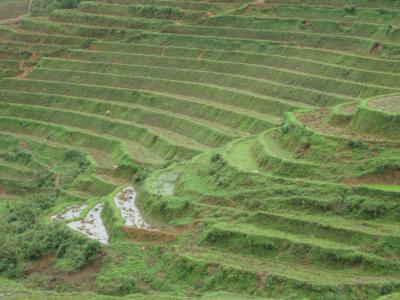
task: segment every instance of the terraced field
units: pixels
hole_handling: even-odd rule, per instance
[[[235,299],[255,297],[281,299],[375,299],[400,292],[400,31],[399,27],[400,2],[388,0],[346,0],[266,1],[109,0],[105,1],[82,1],[77,8],[54,10],[49,17],[27,17],[15,24],[0,26],[0,196],[3,204],[21,201],[45,186],[55,192],[54,204],[45,211],[46,219],[73,204],[85,204],[81,219],[92,209],[102,206],[101,214],[110,239],[104,250],[106,259],[97,266],[95,278],[85,285],[77,281],[66,281],[70,289],[116,295],[143,293],[162,298],[194,297]],[[138,191],[137,205],[151,229],[128,227],[113,199],[117,193],[132,182]],[[49,279],[50,288],[66,291]]]
[[[28,0],[5,0],[0,3],[0,23],[4,22],[6,20],[13,19],[22,16],[27,15],[28,13],[30,1]]]

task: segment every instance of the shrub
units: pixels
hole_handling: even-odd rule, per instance
[[[366,145],[360,140],[351,140],[348,142],[348,146],[351,148],[356,149],[365,149],[366,147]]]
[[[6,154],[4,160],[8,162],[18,162],[16,161],[28,163],[32,158],[31,152],[30,154],[29,152],[19,149],[14,149],[13,151]]]
[[[222,160],[222,156],[218,153],[216,153],[212,155],[211,159],[211,163],[216,163]]]
[[[18,261],[17,262],[17,257],[19,250],[15,242],[11,239],[7,238],[7,234],[1,234],[0,238],[0,242],[2,246],[0,248],[0,274],[2,273],[7,275],[9,277],[14,277],[14,276]]]
[[[151,170],[147,168],[143,168],[138,170],[135,177],[135,181],[136,183],[140,183],[144,181],[148,176],[151,172]]]
[[[386,8],[381,8],[378,10],[380,14],[389,14],[390,12],[390,10]]]
[[[350,5],[346,5],[344,9],[345,11],[346,12],[350,14],[355,14],[357,9],[357,8],[355,4],[348,4]]]
[[[384,216],[389,212],[391,208],[389,204],[385,203],[384,201],[368,199],[361,204],[360,211],[362,215],[368,218],[376,218]]]
[[[70,9],[78,7],[80,0],[32,0],[30,15],[35,16],[41,16],[48,15],[55,9]]]
[[[53,0],[53,4],[56,8],[67,9],[77,8],[80,1],[78,0]]]
[[[0,223],[0,242],[2,246],[0,250],[0,273],[10,277],[18,276],[22,270],[21,261],[26,260],[36,260],[48,254],[55,254],[58,259],[62,259],[63,263],[68,266],[68,271],[75,271],[89,263],[96,260],[101,250],[101,245],[96,241],[87,239],[81,235],[74,232],[63,225],[58,223],[48,225],[41,221],[41,216],[40,201],[34,200],[27,203],[15,204],[8,206],[7,218]]]
[[[80,156],[80,153],[74,150],[70,149],[65,149],[63,152],[63,159],[66,161],[72,161],[76,159],[76,158]]]
[[[55,180],[53,175],[54,174],[48,171],[44,171],[44,172],[37,173],[36,178],[36,186],[39,188],[52,187],[54,184]]]
[[[78,174],[82,173],[88,169],[90,165],[90,163],[83,153],[70,149],[65,149],[63,152],[63,160],[69,162],[77,162],[78,164]]]
[[[388,26],[387,24],[386,30],[386,34],[389,36],[394,33],[396,29],[393,25],[389,24]]]
[[[285,134],[289,132],[291,130],[291,126],[290,123],[285,121],[286,122],[283,122],[279,129],[281,133]]]
[[[216,174],[224,167],[226,163],[221,155],[222,154],[216,153],[212,155],[210,161],[211,162],[209,170],[209,175],[211,175],[211,176]]]

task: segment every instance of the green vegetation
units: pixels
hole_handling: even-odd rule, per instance
[[[78,7],[80,0],[32,0],[31,6],[30,9],[30,16],[45,16],[51,14],[52,11],[56,9],[72,9]]]
[[[400,85],[400,3],[392,0],[293,0],[249,1],[241,0],[197,1],[175,0],[116,0],[94,1],[62,0],[33,0],[29,16],[14,24],[0,26],[0,295],[13,299],[327,299],[396,299],[400,291]],[[137,191],[136,204],[150,229],[126,226],[124,216],[114,199],[129,184]],[[104,223],[109,239],[104,245],[85,237],[97,221]],[[0,19],[13,12],[24,5],[21,1],[8,0],[0,5]],[[62,216],[72,208],[82,208],[70,218]],[[84,234],[71,230],[71,223],[79,223]],[[96,212],[100,219],[88,218]]]
[[[399,97],[398,95],[388,96],[384,98],[364,100],[357,110],[353,119],[350,125],[351,128],[356,131],[372,133],[396,140],[400,138],[399,130],[400,128],[400,122]]]

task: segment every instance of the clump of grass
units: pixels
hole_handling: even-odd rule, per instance
[[[54,174],[49,171],[45,171],[37,174],[36,179],[36,184],[38,188],[42,188],[55,186],[54,185],[55,181]]]
[[[90,164],[89,160],[88,160],[82,152],[80,152],[70,149],[65,149],[62,155],[63,155],[63,160],[67,162],[74,162],[78,164],[78,173],[82,173],[89,168]]]
[[[392,35],[395,31],[396,29],[393,25],[389,24],[388,26],[387,24],[386,33],[388,36]]]
[[[387,8],[381,8],[378,10],[380,14],[389,14],[390,12],[391,11]]]
[[[142,183],[150,174],[152,170],[148,168],[139,168],[141,169],[137,169],[135,176],[134,182],[135,181],[137,183]]]
[[[212,155],[210,160],[211,164],[209,170],[209,175],[212,175],[210,176],[217,174],[219,170],[220,170],[224,167],[226,163],[223,159],[221,155],[222,154],[216,153]]]
[[[351,140],[348,142],[348,146],[353,149],[362,149],[369,148],[360,140]]]
[[[12,151],[7,153],[4,158],[5,161],[10,162],[19,162],[28,163],[32,158],[32,154],[24,150],[17,148]]]
[[[291,129],[291,124],[289,122],[285,121],[284,121],[280,127],[280,129],[279,127],[281,133],[285,134],[289,132]]]

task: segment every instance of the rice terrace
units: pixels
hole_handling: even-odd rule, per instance
[[[400,0],[22,0],[0,0],[0,299],[300,299],[306,300],[400,299]]]

